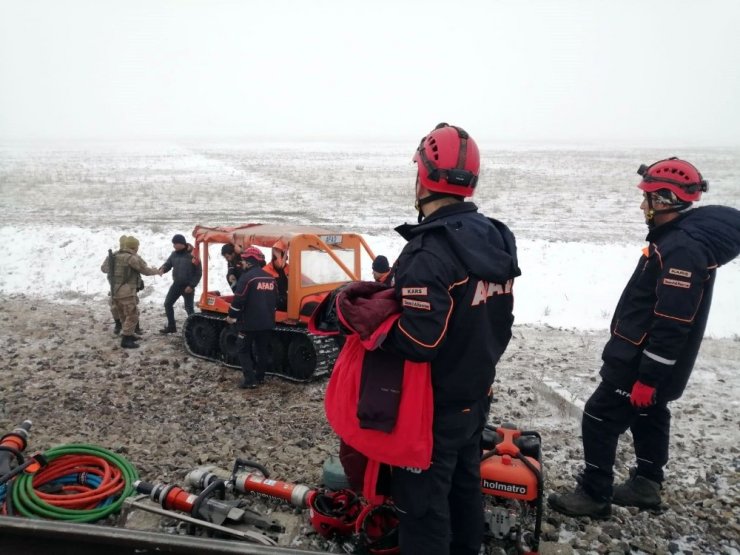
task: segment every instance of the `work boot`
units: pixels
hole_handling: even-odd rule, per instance
[[[125,335],[123,337],[122,335],[121,347],[124,348],[138,348],[139,346],[135,341],[134,337]]]
[[[622,506],[630,506],[645,509],[651,509],[659,507],[661,503],[660,484],[642,476],[636,474],[636,469],[630,469],[630,478],[623,483],[615,486],[613,493],[613,503]]]
[[[566,515],[575,517],[588,516],[594,518],[608,518],[611,514],[611,504],[607,501],[600,501],[592,497],[579,485],[573,492],[560,494],[556,493],[550,494],[548,501],[549,506],[556,511]]]
[[[254,377],[249,378],[243,373],[243,377],[239,386],[242,389],[256,389],[258,386],[258,384]]]
[[[113,330],[115,335],[119,335],[122,329],[122,324],[121,320],[118,319],[114,321],[115,323],[114,330]]]
[[[161,329],[160,332],[162,334],[169,334],[176,333],[177,331],[176,327],[170,326],[168,325]]]
[[[244,389],[255,389],[259,386],[256,382],[249,381],[245,378],[243,378],[239,385],[239,388]]]

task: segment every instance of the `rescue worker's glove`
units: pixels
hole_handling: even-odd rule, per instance
[[[655,387],[647,385],[638,380],[634,383],[630,397],[630,402],[633,406],[641,408],[649,407],[655,403],[656,391]]]

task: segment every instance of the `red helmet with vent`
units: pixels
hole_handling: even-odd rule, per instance
[[[439,123],[434,130],[422,139],[413,158],[417,164],[420,185],[434,192],[465,197],[473,196],[478,178],[480,166],[480,156],[477,144],[462,128],[451,126],[445,123]]]
[[[702,192],[707,192],[708,184],[702,177],[699,171],[691,164],[675,157],[655,162],[651,166],[641,165],[637,173],[643,177],[638,186],[642,190],[650,193],[665,189],[673,193],[683,202],[691,202],[698,201],[701,197]]]
[[[241,257],[243,260],[252,259],[259,263],[265,263],[265,257],[261,250],[254,246],[250,246],[241,253]]]
[[[357,518],[363,510],[363,506],[358,495],[348,489],[336,490],[338,491],[320,490],[314,490],[309,496],[307,503],[309,507],[310,522],[317,533],[324,537],[347,536],[354,532]]]

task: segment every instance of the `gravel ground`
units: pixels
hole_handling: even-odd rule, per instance
[[[325,380],[303,386],[272,378],[258,391],[237,390],[239,372],[187,355],[180,337],[155,334],[163,319],[157,310],[145,307],[141,323],[146,332],[140,350],[120,350],[106,305],[99,303],[52,304],[25,296],[0,297],[0,433],[5,433],[27,417],[34,421],[29,449],[38,450],[73,442],[91,443],[121,453],[136,466],[142,479],[180,484],[186,472],[203,463],[229,468],[236,457],[249,458],[267,466],[275,478],[311,485],[320,484],[323,461],[337,451],[338,443],[322,414]],[[672,457],[664,490],[665,510],[659,514],[615,507],[613,519],[599,522],[546,513],[542,553],[719,553],[731,555],[740,553],[740,463],[738,402],[733,395],[740,389],[735,369],[740,356],[740,341],[708,339],[703,346],[692,383],[685,397],[673,405]],[[491,423],[510,421],[542,433],[548,492],[570,487],[581,463],[578,406],[598,383],[595,374],[605,333],[575,333],[568,330],[519,326],[499,369]],[[258,501],[257,508],[270,511],[291,525],[279,543],[315,550],[338,548],[319,541],[307,525],[306,515],[287,506]],[[616,471],[626,477],[632,450],[625,437]]]

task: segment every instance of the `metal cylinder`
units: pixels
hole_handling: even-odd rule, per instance
[[[253,493],[287,502],[299,508],[306,508],[308,495],[313,489],[304,485],[291,483],[267,478],[260,472],[237,472],[231,487],[241,493]],[[199,467],[189,472],[185,479],[187,484],[193,487],[203,489],[217,479],[229,481],[231,477],[231,473],[224,469],[211,465]]]
[[[190,513],[198,496],[187,492],[178,486],[163,484],[153,484],[139,480],[134,483],[134,487],[138,492],[149,496],[152,501],[161,505],[164,509],[180,511]]]
[[[235,490],[245,493],[253,493],[285,501],[299,508],[307,508],[307,496],[311,490],[307,485],[296,484],[265,478],[262,474],[256,473],[240,473],[236,475],[233,486]]]

